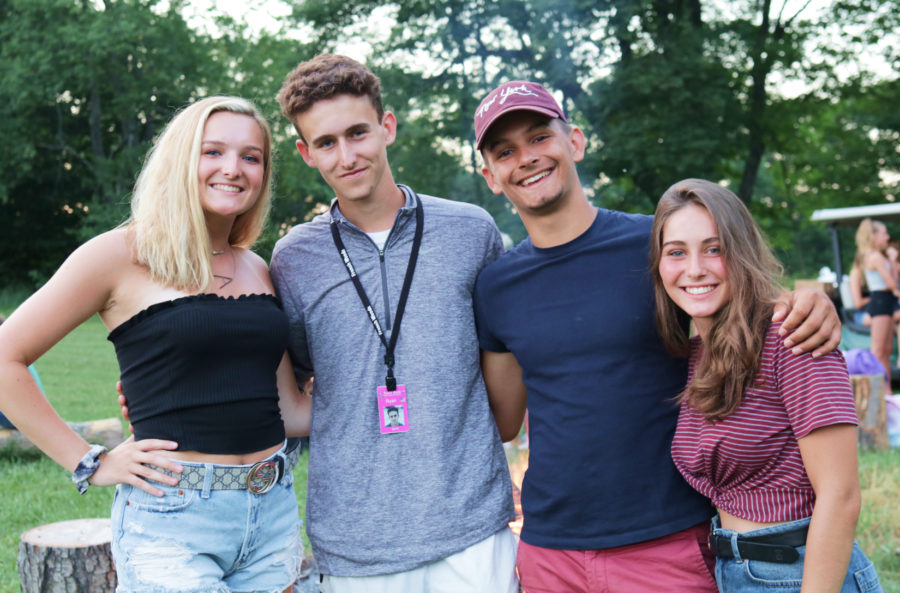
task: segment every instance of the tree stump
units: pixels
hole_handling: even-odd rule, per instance
[[[885,451],[889,449],[890,443],[887,427],[887,413],[884,392],[884,377],[880,375],[850,375],[854,395],[858,419],[858,441],[861,449],[872,449],[880,451]]]
[[[40,526],[25,532],[21,538],[18,555],[18,569],[22,593],[113,593],[117,583],[115,570],[110,550],[111,532],[110,519],[85,519],[59,522]]]

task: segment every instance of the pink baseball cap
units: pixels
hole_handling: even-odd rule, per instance
[[[527,81],[512,81],[504,84],[491,91],[481,102],[474,116],[474,123],[476,135],[476,149],[481,150],[485,135],[492,124],[500,117],[509,112],[517,110],[525,110],[537,112],[552,118],[557,118],[567,121],[565,115],[552,95],[539,83]]]

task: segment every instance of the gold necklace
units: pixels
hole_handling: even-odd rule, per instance
[[[223,274],[213,274],[214,278],[218,278],[223,281],[219,288],[219,290],[223,288],[233,281],[235,276],[236,268],[236,262],[233,248],[230,250],[232,262],[232,268],[231,277]],[[224,254],[226,250],[212,250],[212,255],[214,256]]]

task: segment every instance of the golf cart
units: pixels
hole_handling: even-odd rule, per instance
[[[870,348],[869,327],[855,321],[855,312],[849,286],[849,277],[843,267],[838,227],[849,227],[855,229],[863,219],[868,218],[883,221],[900,221],[900,203],[885,203],[875,205],[814,210],[810,220],[827,224],[831,235],[834,264],[835,305],[838,309],[843,326],[842,331],[841,349],[846,351],[857,348]],[[896,350],[892,355],[891,381],[900,381],[900,370],[897,366]]]

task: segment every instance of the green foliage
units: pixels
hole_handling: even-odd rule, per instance
[[[739,156],[736,140],[738,113],[729,73],[718,63],[702,56],[691,56],[688,48],[670,53],[653,53],[633,58],[620,66],[614,76],[596,81],[581,101],[581,109],[601,143],[587,158],[586,167],[618,181],[618,186],[624,190],[615,197],[619,203],[607,201],[605,205],[621,209],[652,212],[659,197],[672,182],[688,177],[697,177],[715,180],[722,178],[721,163]],[[670,117],[673,112],[690,118],[690,124],[680,117]]]
[[[0,288],[0,315],[7,317],[31,294],[31,290],[26,285],[6,284]]]
[[[274,33],[253,32],[239,19],[216,12],[212,30],[192,30],[182,14],[185,2],[158,0],[0,0],[0,114],[5,128],[0,157],[13,164],[0,181],[0,273],[14,282],[41,283],[79,242],[126,219],[131,186],[152,139],[180,106],[208,94],[238,94],[257,102],[272,124],[276,143],[275,200],[270,224],[256,248],[265,258],[289,226],[307,220],[326,207],[334,195],[316,172],[296,155],[295,134],[274,100],[287,71],[320,51],[354,51],[382,77],[385,103],[399,118],[399,137],[388,152],[398,180],[423,192],[468,201],[485,207],[516,241],[525,234],[509,203],[491,193],[480,177],[481,160],[474,150],[471,117],[483,94],[500,82],[521,78],[539,80],[558,93],[572,120],[584,129],[590,145],[580,169],[585,188],[597,205],[649,213],[664,188],[682,177],[705,177],[728,184],[748,203],[791,268],[806,271],[827,264],[823,231],[807,222],[812,209],[897,199],[900,125],[897,114],[899,2],[837,1],[819,17],[798,3],[791,13],[780,1],[717,3],[694,0],[498,0],[402,0],[389,4],[372,0],[284,1],[294,9]]]
[[[0,116],[10,129],[0,150],[0,159],[20,164],[0,181],[0,200],[5,210],[3,218],[18,250],[26,246],[33,256],[5,252],[11,242],[6,240],[0,263],[0,273],[19,280],[48,275],[77,243],[122,221],[127,215],[127,196],[149,143],[174,110],[184,105],[215,77],[224,77],[225,70],[208,59],[204,43],[187,25],[178,12],[179,3],[139,0],[108,1],[98,7],[93,3],[62,0],[8,0],[0,29],[0,42],[6,65],[0,77]],[[47,234],[47,240],[34,241],[36,228]]]
[[[366,38],[373,50],[369,62],[377,68],[401,122],[401,139],[414,150],[395,147],[391,157],[407,183],[484,205],[512,235],[521,231],[521,225],[509,225],[513,212],[490,195],[476,175],[471,186],[448,170],[457,165],[478,172],[481,162],[472,149],[471,113],[484,93],[498,83],[515,78],[536,79],[559,92],[574,121],[584,129],[589,140],[589,151],[580,168],[584,185],[597,204],[622,210],[650,212],[664,189],[682,177],[705,177],[728,184],[747,201],[790,266],[805,273],[830,263],[824,229],[807,224],[809,215],[815,208],[878,202],[895,190],[872,181],[883,169],[896,168],[896,128],[884,128],[897,113],[888,97],[896,97],[896,84],[862,76],[856,83],[834,84],[840,65],[855,62],[862,73],[869,72],[858,60],[873,43],[885,48],[884,35],[896,40],[896,13],[870,2],[844,2],[820,19],[799,5],[790,12],[779,1],[729,3],[727,9],[711,2],[501,0],[490,4],[465,0],[400,0],[387,8],[371,0],[349,2],[294,2],[293,20],[318,32],[321,48],[335,47],[350,34]],[[875,28],[883,33],[825,45],[818,42],[822,34],[839,32],[843,25]],[[778,94],[780,80],[807,86],[807,91],[789,99]],[[376,11],[379,21],[393,24],[388,35],[371,23]],[[856,105],[879,121],[879,125],[864,124]],[[435,168],[410,167],[406,154]]]

